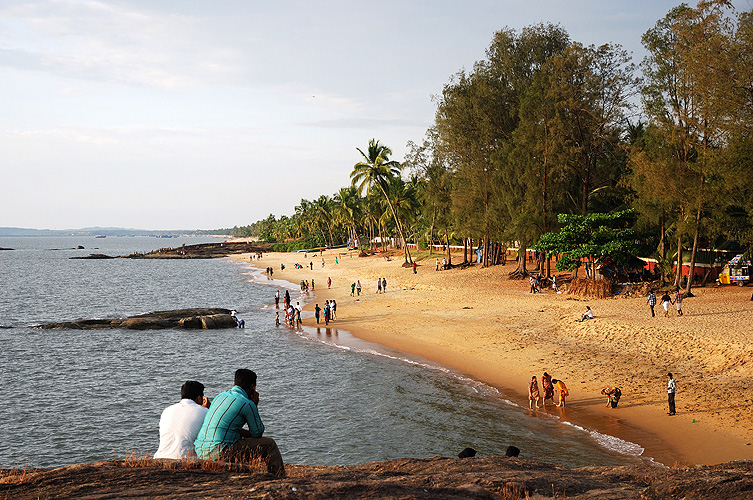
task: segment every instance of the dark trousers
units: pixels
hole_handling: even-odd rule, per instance
[[[655,317],[654,305],[650,305],[650,306],[652,317]]]
[[[266,463],[268,472],[276,476],[281,477],[285,476],[284,464],[278,447],[274,439],[266,437],[258,438],[242,438],[226,449],[222,452],[221,459],[225,461],[253,464],[256,460],[260,460]]]
[[[675,408],[675,394],[675,392],[668,393],[668,397],[669,413],[672,414],[676,413]]]

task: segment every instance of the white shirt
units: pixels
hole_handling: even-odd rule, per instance
[[[182,399],[181,401],[166,408],[161,415],[159,426],[160,432],[160,445],[153,459],[171,459],[196,458],[194,442],[201,428],[208,409],[189,399]]]

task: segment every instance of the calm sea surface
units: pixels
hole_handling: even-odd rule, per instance
[[[493,388],[433,364],[352,338],[348,333],[334,329],[295,329],[274,326],[273,292],[288,287],[294,300],[308,301],[293,284],[264,278],[247,264],[227,260],[70,260],[91,253],[118,255],[208,241],[195,238],[159,239],[155,238],[29,237],[0,239],[0,259],[0,382],[4,397],[0,420],[0,467],[27,466],[50,467],[154,452],[158,444],[158,421],[163,408],[179,400],[180,385],[189,378],[203,382],[210,397],[231,387],[234,370],[241,367],[253,369],[259,375],[260,411],[268,435],[276,439],[286,463],[341,465],[404,457],[454,456],[468,445],[483,455],[502,455],[511,443],[522,449],[521,457],[571,466],[633,464],[642,450],[638,446],[564,423],[549,415],[530,416],[527,410],[508,401]],[[246,321],[246,329],[201,331],[39,330],[28,325],[64,320],[119,317],[146,312],[191,307],[234,307]]]

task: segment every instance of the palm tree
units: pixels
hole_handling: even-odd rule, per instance
[[[341,189],[336,193],[333,200],[335,208],[334,212],[335,218],[339,224],[347,227],[349,235],[348,238],[354,242],[358,239],[357,222],[363,218],[362,213],[363,212],[361,199],[358,195],[357,188],[350,186]]]
[[[390,161],[389,157],[392,153],[388,147],[380,145],[378,140],[373,139],[369,141],[368,154],[364,153],[360,148],[356,148],[366,160],[356,163],[350,175],[353,184],[362,193],[365,187],[368,195],[378,187],[388,204],[400,237],[403,243],[405,262],[407,264],[412,262],[400,222],[387,193],[387,184],[390,177],[399,176],[400,172],[399,162]]]

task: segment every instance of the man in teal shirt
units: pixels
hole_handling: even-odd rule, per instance
[[[234,387],[218,395],[213,399],[194,444],[197,456],[202,459],[222,460],[232,462],[251,462],[259,458],[266,462],[269,472],[279,477],[285,476],[284,465],[277,444],[272,438],[263,437],[264,427],[258,413],[259,394],[256,390],[257,375],[252,370],[240,369],[235,372]],[[244,429],[244,425],[248,425],[248,430]]]

